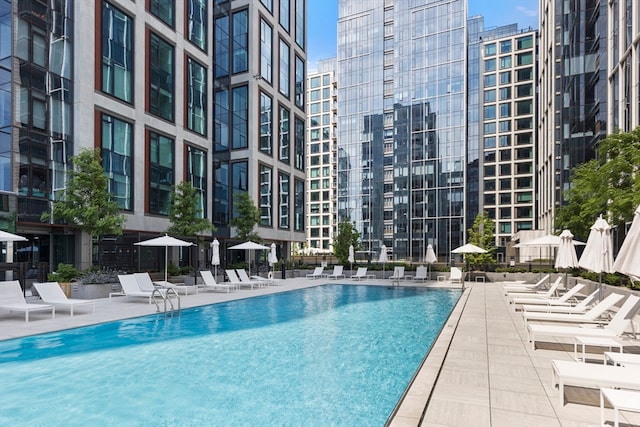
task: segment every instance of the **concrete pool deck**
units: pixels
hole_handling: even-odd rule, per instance
[[[595,390],[579,388],[566,388],[567,403],[559,404],[558,390],[551,385],[551,360],[573,360],[573,346],[551,345],[533,351],[527,338],[521,315],[510,308],[499,283],[467,283],[467,287],[390,421],[390,426],[494,426],[600,426],[600,412],[598,394]],[[96,299],[96,313],[79,308],[73,318],[64,310],[56,310],[55,320],[45,313],[31,313],[29,323],[24,322],[23,313],[0,313],[0,340],[20,337],[156,313],[156,307],[143,300],[114,297],[112,302],[107,299]],[[181,296],[181,306],[184,308],[331,283],[390,285],[388,281],[376,280],[364,281],[294,278],[281,281],[281,286],[227,293],[215,292],[201,292],[197,295]],[[621,412],[620,426],[640,426],[640,414]],[[420,285],[405,280],[400,286],[459,286],[441,282],[428,282]],[[639,341],[626,340],[625,352],[640,352]],[[612,425],[613,410],[607,407],[604,418]],[[589,355],[591,359],[603,360],[601,353]]]

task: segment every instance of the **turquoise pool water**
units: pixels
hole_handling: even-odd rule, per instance
[[[174,318],[155,315],[55,333],[0,342],[0,425],[59,426],[77,425],[195,426],[245,425],[328,426],[380,426],[384,424],[460,296],[460,290],[432,290],[371,286],[328,285],[189,309]]]

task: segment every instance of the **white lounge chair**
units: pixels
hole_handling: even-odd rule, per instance
[[[208,270],[204,270],[199,272],[203,280],[203,289],[207,291],[226,291],[228,294],[230,291],[234,291],[239,288],[236,284],[230,283],[217,283],[212,273]]]
[[[393,282],[397,282],[404,279],[404,273],[405,267],[401,266],[395,266],[394,269],[393,275],[388,278]]]
[[[367,268],[365,267],[358,267],[358,268],[355,275],[351,275],[350,278],[356,280],[360,280],[366,278],[367,278]]]
[[[118,294],[126,296],[128,298],[146,298],[150,305],[153,299],[153,294],[154,290],[141,290],[137,279],[134,274],[127,274],[125,275],[117,275],[122,288],[122,293],[114,293],[110,294],[110,301],[112,295]],[[158,289],[157,291],[161,296],[166,297],[166,289]]]
[[[551,275],[547,274],[534,284],[529,284],[525,283],[519,284],[509,283],[502,285],[506,295],[510,292],[534,292],[541,291],[545,289],[550,276]]]
[[[603,300],[584,313],[580,314],[551,313],[533,312],[523,312],[523,317],[526,322],[533,320],[538,321],[582,323],[605,323],[605,321],[599,319],[618,302],[624,298],[624,295],[612,293]]]
[[[225,272],[229,281],[229,283],[234,285],[238,287],[239,288],[243,286],[247,286],[251,288],[253,290],[256,283],[252,281],[244,282],[239,278],[235,270],[231,269],[226,269]]]
[[[582,284],[577,284],[570,289],[561,296],[559,297],[542,298],[530,297],[521,297],[513,298],[512,302],[516,310],[521,306],[526,304],[533,305],[571,305],[570,300],[585,286]]]
[[[183,291],[185,295],[188,295],[189,291],[192,291],[193,293],[197,293],[197,287],[180,284],[176,284],[166,281],[159,281],[153,282],[148,272],[143,273],[135,273],[133,274],[137,281],[141,291],[147,291],[151,292],[158,287],[166,289],[170,288],[175,290],[176,292]]]
[[[552,381],[552,387],[558,385],[560,405],[564,405],[564,385],[585,387],[597,389],[601,387],[608,387],[625,389],[640,390],[640,367],[632,366],[617,366],[596,364],[562,360],[552,360],[552,368],[553,372]]]
[[[622,306],[608,323],[603,327],[589,327],[554,325],[528,324],[527,328],[532,347],[535,351],[535,345],[537,341],[545,341],[540,337],[548,337],[571,338],[579,336],[615,338],[620,337],[631,323],[633,318],[640,308],[640,297],[633,295],[629,295]]]
[[[549,289],[545,291],[541,291],[533,293],[508,293],[508,298],[511,304],[515,298],[527,298],[548,299],[552,298],[557,292],[557,290],[562,281],[562,277],[560,275],[556,280]]]
[[[599,290],[597,290],[587,296],[574,306],[568,305],[526,305],[522,306],[522,311],[533,312],[558,313],[567,313],[580,314],[586,312],[599,293]]]
[[[462,284],[463,274],[462,270],[460,268],[456,267],[451,267],[449,279],[450,283],[455,283]]]
[[[314,272],[312,273],[306,274],[306,278],[316,279],[324,276],[323,269],[324,271],[324,267],[315,267]]]
[[[42,283],[34,283],[33,285],[43,302],[54,305],[57,308],[69,308],[71,317],[74,315],[74,308],[80,306],[91,306],[92,309],[92,313],[95,313],[95,301],[91,300],[73,299],[69,299],[65,294],[57,282],[44,282]]]
[[[427,267],[423,266],[418,266],[416,270],[416,274],[413,278],[414,281],[424,281],[428,280],[428,271]]]
[[[344,273],[343,272],[343,266],[341,265],[337,265],[333,267],[333,272],[325,276],[328,278],[335,279],[341,278],[340,277],[344,278],[346,277]]]
[[[25,322],[29,322],[29,313],[40,311],[51,311],[52,319],[55,318],[55,306],[50,304],[41,304],[27,303],[24,297],[19,281],[16,280],[12,281],[6,281],[0,282],[0,310],[5,310],[11,312],[25,312]]]
[[[245,269],[236,269],[236,272],[240,281],[241,282],[246,284],[247,283],[254,284],[258,287],[264,287],[268,285],[267,280],[262,278],[253,277],[249,277]],[[253,290],[253,285],[252,288]]]

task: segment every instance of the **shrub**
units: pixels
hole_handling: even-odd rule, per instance
[[[80,276],[80,274],[76,268],[71,264],[59,263],[56,271],[48,274],[47,279],[53,282],[70,282],[74,280]]]
[[[95,284],[114,283],[118,283],[118,275],[123,274],[127,272],[119,270],[97,269],[90,269],[82,274],[82,284]]]

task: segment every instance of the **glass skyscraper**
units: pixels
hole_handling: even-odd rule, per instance
[[[338,28],[338,112],[338,218],[352,220],[361,234],[362,249],[375,259],[382,245],[386,246],[394,260],[422,261],[428,243],[433,245],[441,260],[447,260],[451,250],[465,242],[465,231],[466,115],[466,2],[462,0],[442,1],[429,0],[402,2],[387,0],[358,1],[354,0],[340,0]]]

